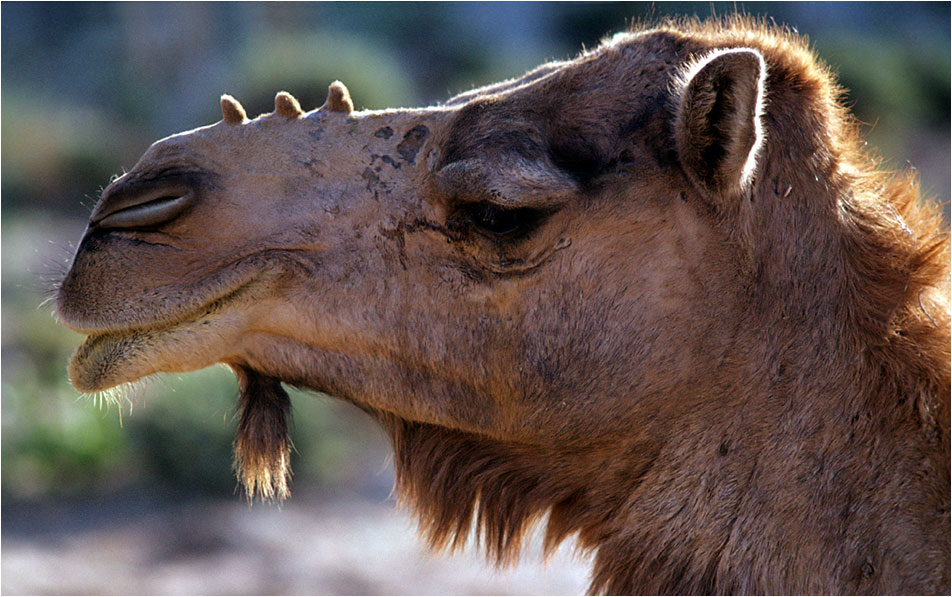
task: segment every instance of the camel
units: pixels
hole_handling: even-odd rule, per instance
[[[289,398],[281,384],[319,391],[352,403],[378,420],[392,439],[398,491],[432,548],[462,546],[471,535],[497,564],[513,562],[529,529],[541,524],[549,552],[570,535],[593,554],[592,593],[949,593],[950,369],[949,242],[938,208],[922,201],[914,173],[887,171],[865,151],[833,77],[794,32],[741,17],[714,21],[673,21],[616,35],[572,60],[548,63],[518,78],[463,93],[440,105],[419,109],[356,111],[346,86],[333,82],[323,107],[306,113],[289,93],[277,93],[273,112],[250,119],[237,99],[221,96],[222,121],[160,140],[127,172],[105,188],[56,296],[55,313],[66,326],[88,336],[69,362],[74,387],[92,393],[160,372],[185,372],[223,362],[235,372],[241,389],[234,466],[248,495],[282,500],[290,490]]]

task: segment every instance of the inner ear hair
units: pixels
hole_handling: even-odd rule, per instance
[[[739,198],[749,187],[756,169],[758,153],[763,141],[762,119],[766,68],[762,55],[758,51],[747,48],[719,50],[700,60],[687,69],[682,78],[675,127],[675,138],[678,155],[684,170],[695,185],[715,204]]]
[[[282,500],[290,496],[289,485],[291,473],[290,460],[291,445],[288,421],[291,410],[290,400],[279,380],[246,368],[235,368],[240,392],[238,411],[239,420],[234,445],[234,465],[238,479],[249,502],[257,495],[262,500]]]

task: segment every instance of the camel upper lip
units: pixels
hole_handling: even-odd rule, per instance
[[[72,322],[63,317],[58,308],[57,310],[59,319],[64,326],[91,339],[108,336],[115,336],[130,335],[174,328],[218,311],[226,304],[234,300],[247,291],[255,284],[257,278],[252,278],[225,292],[221,293],[193,308],[165,319],[138,325],[127,325],[111,327],[84,327],[83,323]]]

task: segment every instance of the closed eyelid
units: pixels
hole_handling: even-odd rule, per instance
[[[437,174],[437,186],[445,195],[467,197],[471,201],[488,200],[503,208],[546,208],[555,207],[568,201],[578,189],[573,180],[544,164],[516,158],[492,160],[470,159],[454,162],[443,167]]]

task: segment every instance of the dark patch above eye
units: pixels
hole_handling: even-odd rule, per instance
[[[598,176],[604,170],[604,164],[602,159],[595,148],[584,142],[574,140],[570,142],[552,144],[549,149],[549,156],[555,166],[568,174],[578,182],[584,184]]]

